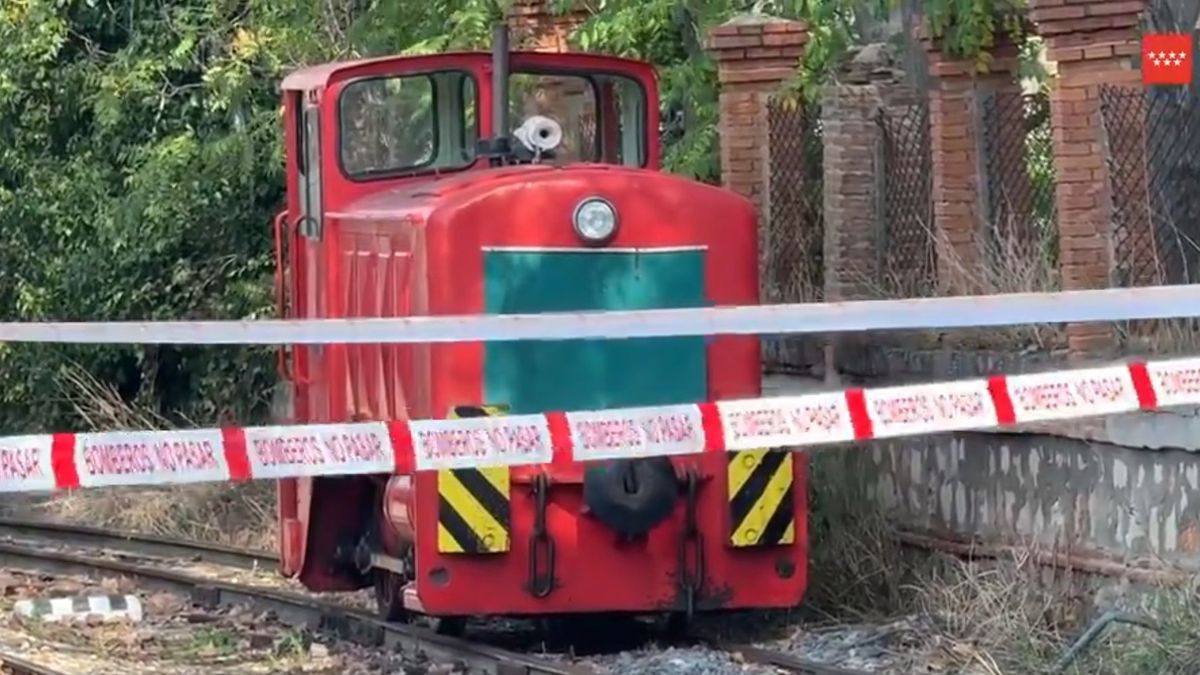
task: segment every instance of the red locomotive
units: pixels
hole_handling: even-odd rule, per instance
[[[377,317],[691,307],[757,303],[756,221],[752,206],[739,195],[660,172],[657,84],[652,66],[598,55],[509,52],[505,33],[499,30],[494,51],[331,63],[294,72],[283,81],[288,204],[275,222],[281,309],[292,318]],[[794,606],[805,590],[807,554],[806,466],[802,456],[775,450],[730,454],[392,475],[282,480],[279,489],[282,568],[314,591],[344,591],[374,586],[382,613],[393,620],[415,611],[459,626],[463,616],[612,612],[688,614],[696,610]],[[316,423],[647,406],[759,395],[760,351],[755,337],[718,336],[478,343],[295,346],[281,353],[281,366],[293,386],[296,421]]]

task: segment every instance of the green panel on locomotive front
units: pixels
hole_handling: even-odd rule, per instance
[[[485,349],[485,402],[510,404],[512,414],[559,410],[587,410],[697,402],[707,399],[705,336],[651,338],[542,341],[487,342]],[[704,295],[704,250],[654,252],[618,251],[514,251],[494,250],[485,252],[485,312],[496,314],[699,307],[707,305]]]

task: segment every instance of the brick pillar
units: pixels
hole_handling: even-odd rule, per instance
[[[888,243],[900,228],[891,230],[886,219],[886,172],[904,163],[896,156],[890,166],[885,151],[885,117],[880,115],[889,111],[899,119],[922,98],[906,81],[901,65],[885,45],[873,44],[853,52],[837,72],[836,83],[823,88],[821,118],[824,145],[823,164],[824,248],[824,294],[827,301],[874,299],[894,291],[897,280],[914,276],[915,261],[888,252]],[[879,346],[879,333],[844,333],[827,337],[825,359],[826,384],[836,385],[841,368],[869,360],[871,346]]]
[[[884,192],[883,130],[880,123],[880,110],[900,108],[915,103],[916,93],[904,83],[904,75],[884,46],[876,44],[862,48],[839,70],[836,84],[826,86],[822,93],[821,117],[824,143],[823,165],[825,298],[830,301],[877,298],[888,286],[887,274],[898,270],[886,270],[883,202]]]
[[[554,0],[512,0],[507,16],[507,20],[514,48],[533,51],[565,53],[570,50],[568,41],[573,31],[587,19],[588,13],[580,4],[576,8],[561,14],[554,12]]]
[[[871,84],[838,84],[825,87],[822,99],[822,117],[824,148],[823,181],[825,232],[824,258],[825,270],[825,298],[829,301],[869,298],[878,294],[874,290],[882,286],[880,235],[876,202],[879,197],[882,168],[879,164],[880,131],[877,117],[881,102],[876,86]]]
[[[968,280],[974,278],[981,266],[982,256],[979,180],[979,160],[975,129],[975,109],[972,103],[975,70],[974,63],[946,55],[935,41],[927,37],[922,40],[929,60],[932,85],[929,96],[929,114],[932,167],[933,232],[938,252],[938,280],[943,292],[969,293],[975,290]]]
[[[793,76],[808,36],[806,23],[758,15],[736,17],[713,30],[707,39],[707,48],[716,58],[721,89],[719,100],[720,116],[719,126],[722,181],[725,186],[748,197],[763,215],[766,190],[766,165],[768,145],[767,107],[770,96],[786,80]]]
[[[932,164],[932,195],[934,215],[934,236],[938,251],[938,280],[941,292],[967,294],[988,291],[978,283],[985,278],[985,234],[991,224],[987,221],[985,160],[981,140],[980,91],[986,89],[999,93],[1006,89],[1003,83],[1013,80],[1016,67],[1016,49],[1002,42],[994,53],[989,73],[981,75],[973,59],[963,59],[946,53],[938,40],[927,35],[921,38],[929,59],[932,84],[929,96]]]
[[[1104,135],[1100,114],[1099,89],[1101,84],[1140,86],[1140,75],[1132,69],[1130,57],[1139,51],[1137,31],[1146,0],[1095,0],[1085,3],[1063,5],[1061,0],[1032,0],[1030,17],[1047,42],[1049,60],[1057,62],[1059,76],[1051,96],[1053,144],[1057,182],[1056,202],[1060,236],[1060,268],[1064,288],[1068,291],[1109,287],[1113,265],[1111,226],[1112,208]],[[1067,327],[1070,353],[1076,359],[1109,355],[1116,347],[1116,335],[1111,324],[1073,324]]]

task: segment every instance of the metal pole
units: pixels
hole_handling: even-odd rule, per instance
[[[493,51],[492,55],[493,77],[492,91],[493,99],[493,137],[497,142],[497,146],[502,143],[506,146],[509,132],[509,98],[508,93],[509,65],[509,36],[506,24],[500,22],[494,27],[493,36]]]

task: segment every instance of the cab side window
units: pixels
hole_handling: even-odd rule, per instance
[[[461,169],[473,162],[476,118],[476,91],[474,81],[468,74],[459,72],[425,73],[359,79],[346,85],[339,96],[340,161],[344,174],[353,179],[383,178],[429,170]]]
[[[547,117],[558,123],[563,129],[563,140],[555,155],[561,160],[571,162],[599,162],[600,158],[596,132],[597,112],[597,97],[594,85],[588,78],[574,75],[515,73],[510,76],[509,94],[510,122],[514,129],[530,117],[537,115]]]
[[[509,91],[511,132],[533,115],[549,117],[563,128],[563,142],[554,154],[558,160],[607,163],[641,167],[646,163],[645,92],[638,83],[626,77],[601,74],[515,72],[510,77]]]

